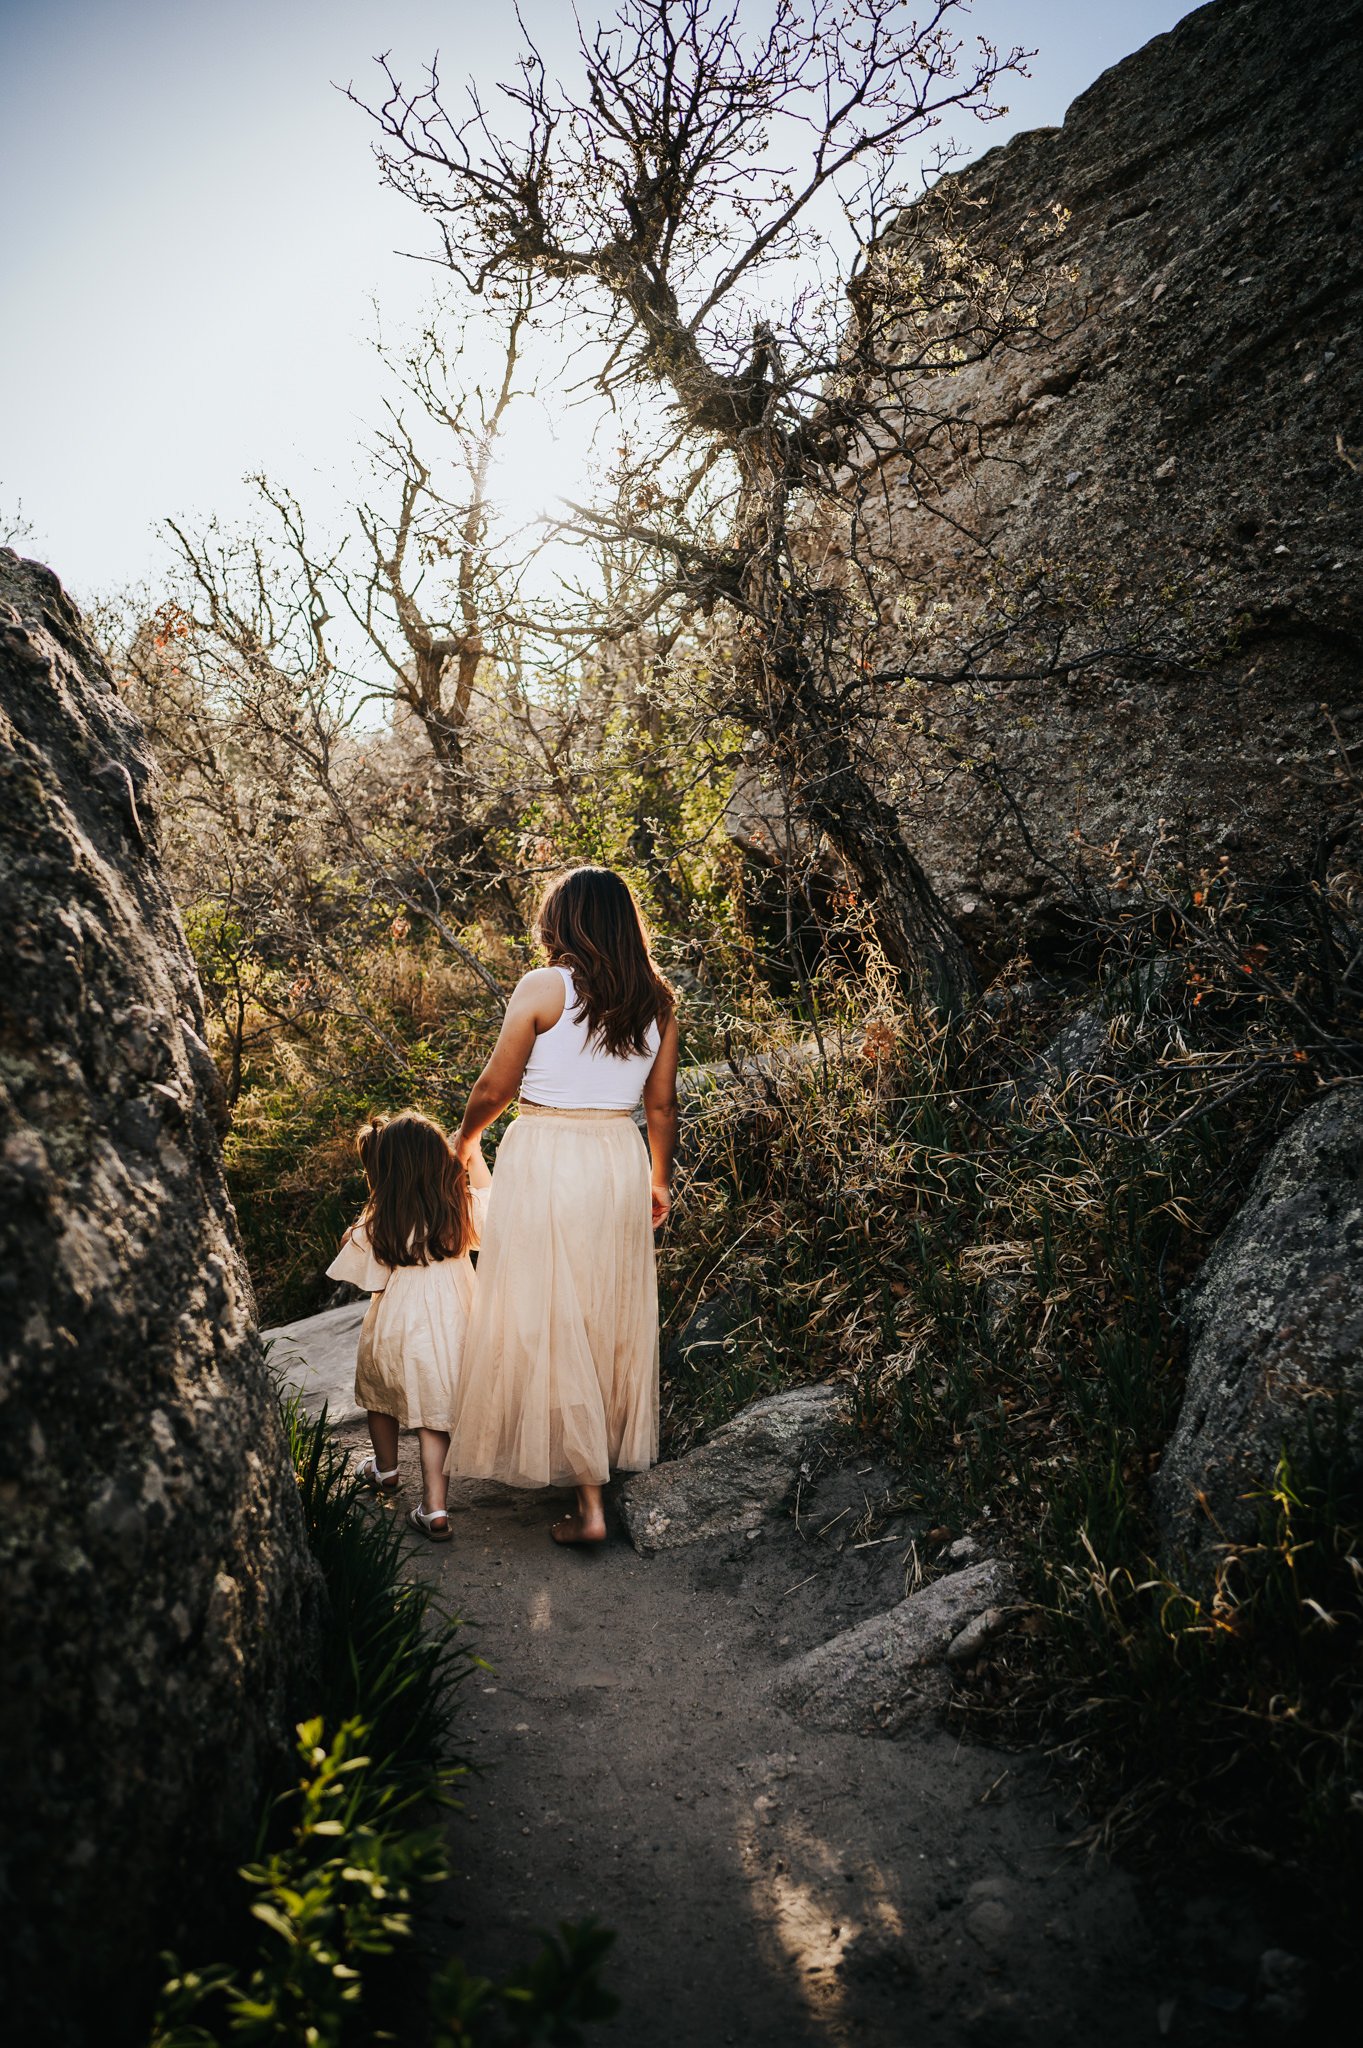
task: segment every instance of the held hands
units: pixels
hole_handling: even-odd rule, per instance
[[[672,1203],[671,1189],[664,1184],[654,1183],[651,1190],[652,1222],[655,1231],[660,1228],[670,1214]]]

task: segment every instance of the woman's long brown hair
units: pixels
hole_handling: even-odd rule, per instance
[[[675,1009],[674,993],[654,964],[644,923],[631,890],[618,874],[604,867],[584,866],[566,872],[548,886],[539,908],[538,931],[551,963],[571,970],[577,995],[576,1015],[586,1021],[590,1037],[609,1053],[620,1057],[646,1052],[649,1026],[666,1024]]]
[[[463,1255],[471,1236],[468,1176],[453,1154],[447,1136],[432,1120],[407,1110],[390,1118],[374,1117],[358,1132],[356,1143],[370,1191],[362,1219],[375,1258],[388,1267],[420,1266]]]

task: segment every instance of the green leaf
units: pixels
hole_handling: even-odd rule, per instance
[[[253,1902],[250,1908],[251,1914],[292,1945],[296,1945],[297,1937],[296,1930],[289,1920],[270,1903],[262,1899]]]

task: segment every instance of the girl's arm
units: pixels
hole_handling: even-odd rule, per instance
[[[535,969],[524,976],[512,994],[494,1050],[471,1091],[462,1123],[454,1142],[455,1153],[470,1170],[471,1185],[477,1185],[471,1163],[483,1131],[507,1108],[517,1093],[537,1035],[559,1021],[567,997],[563,979],[555,969]]]
[[[671,1177],[676,1144],[677,1122],[678,1025],[675,1013],[664,1029],[659,1051],[644,1087],[643,1099],[652,1163],[652,1216],[655,1230],[662,1225],[671,1209]]]
[[[475,1144],[467,1159],[466,1163],[471,1189],[485,1189],[491,1186],[492,1176],[480,1143]]]

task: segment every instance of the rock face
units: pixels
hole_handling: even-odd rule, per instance
[[[312,1614],[314,1580],[223,1177],[215,1118],[221,1101],[191,963],[156,857],[155,793],[138,733],[54,576],[4,550],[0,552],[0,1148],[0,1473],[5,1592],[0,1608],[0,1752],[4,1757],[5,2016],[24,2039],[80,2042],[142,2036],[159,1947],[180,1938],[230,1857],[249,1845],[267,1775],[288,1732]]]
[[[1363,0],[1214,0],[1103,76],[1072,105],[1062,128],[1025,133],[936,188],[900,225],[905,241],[928,250],[935,234],[962,235],[969,259],[1017,265],[1013,302],[1040,306],[1040,339],[920,381],[904,432],[933,477],[893,469],[860,508],[873,543],[900,575],[883,577],[883,608],[917,620],[905,659],[919,682],[905,686],[881,759],[909,838],[960,929],[994,955],[1024,938],[1040,956],[1071,898],[1069,877],[1103,878],[1107,862],[1081,853],[1117,842],[1143,856],[1162,830],[1182,843],[1194,867],[1227,853],[1245,878],[1273,877],[1312,847],[1338,746],[1324,707],[1348,745],[1359,737],[1363,671],[1363,354],[1355,340],[1363,321]],[[1001,622],[988,592],[1025,587],[1037,631],[995,646],[956,681],[965,649]],[[734,835],[761,847],[775,832],[755,786],[737,801]],[[1007,669],[1046,669],[1053,649],[1080,666],[1011,681]],[[929,436],[928,416],[957,422]]]
[[[616,1500],[625,1530],[636,1550],[646,1555],[699,1540],[754,1530],[785,1507],[795,1492],[802,1465],[843,1414],[846,1397],[838,1386],[813,1385],[786,1391],[758,1400],[686,1456],[624,1479]]]
[[[1003,1622],[1003,1606],[1013,1593],[1012,1575],[999,1560],[986,1559],[935,1581],[886,1612],[861,1623],[791,1662],[775,1682],[776,1697],[792,1714],[816,1727],[836,1731],[896,1734],[914,1720],[936,1713],[951,1692],[947,1665],[971,1660]]]
[[[1284,1451],[1299,1476],[1308,1466],[1312,1440],[1358,1483],[1363,1481],[1363,1084],[1353,1084],[1328,1092],[1297,1119],[1264,1162],[1245,1205],[1222,1235],[1199,1276],[1190,1309],[1190,1362],[1183,1408],[1155,1482],[1168,1564],[1190,1570],[1193,1585],[1205,1590],[1213,1579],[1220,1546],[1256,1539],[1262,1496]]]

